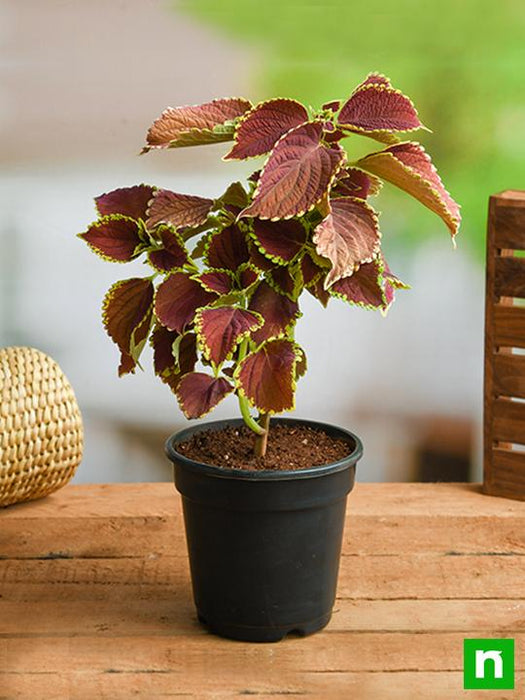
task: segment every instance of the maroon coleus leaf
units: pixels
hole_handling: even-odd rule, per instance
[[[161,222],[171,224],[176,228],[183,227],[195,227],[203,224],[206,220],[213,206],[213,200],[197,196],[181,194],[164,189],[160,189],[155,192],[149,204],[147,215],[147,225],[149,229]]]
[[[331,196],[347,196],[356,197],[362,199],[378,194],[382,186],[382,181],[358,168],[348,167],[339,173],[336,181],[331,191]]]
[[[331,213],[316,227],[313,240],[316,244],[317,253],[329,259],[332,266],[325,279],[324,283],[326,290],[339,279],[351,275],[361,264],[372,261],[378,254],[381,236],[378,226],[377,216],[373,209],[362,200],[351,197],[340,197],[331,201]]]
[[[265,165],[255,191],[252,204],[241,212],[241,216],[248,216],[274,220],[285,219],[302,215],[313,208],[327,193],[338,170],[344,161],[345,153],[338,143],[328,147],[322,140],[323,132],[322,125],[318,122],[301,124],[283,136],[274,148]]]
[[[181,378],[176,391],[180,406],[185,416],[190,419],[201,418],[207,414],[222,400],[235,389],[225,378],[216,378],[201,372],[190,372]]]
[[[251,263],[246,263],[239,268],[237,272],[237,281],[238,287],[242,290],[246,290],[250,288],[259,278],[259,274],[256,268],[255,269]]]
[[[263,325],[263,319],[258,313],[230,306],[221,306],[223,307],[207,308],[201,309],[196,316],[195,326],[200,344],[205,358],[211,361],[214,365],[218,366],[223,362],[231,358],[232,352],[241,340]]]
[[[204,257],[206,262],[209,267],[220,269],[227,269],[232,271],[236,271],[240,265],[248,261],[250,256],[245,234],[237,225],[233,224],[214,234],[209,238]]]
[[[85,233],[79,234],[79,238],[85,240],[93,251],[104,259],[113,262],[128,262],[137,257],[144,249],[144,245],[140,235],[140,226],[136,220],[120,215],[108,215],[91,224]]]
[[[253,219],[253,236],[259,249],[270,259],[280,265],[285,265],[293,260],[303,247],[306,241],[307,235],[306,230],[300,222],[295,220],[273,221]]]
[[[453,238],[457,233],[461,221],[460,208],[445,188],[429,156],[421,145],[415,142],[405,142],[390,146],[381,151],[368,155],[356,162],[357,166],[393,184],[407,192],[422,203],[439,216],[445,223],[449,229]]]
[[[228,270],[209,270],[195,276],[194,279],[198,280],[203,287],[208,291],[221,295],[227,295],[232,291],[234,279],[233,274]]]
[[[301,270],[305,287],[309,286],[317,281],[326,273],[326,269],[322,268],[315,263],[315,262],[307,252],[301,260]]]
[[[227,98],[214,100],[200,105],[169,108],[152,124],[147,135],[147,144],[142,151],[146,152],[154,148],[168,148],[208,144],[232,140],[234,133],[236,120],[252,107],[250,102],[242,98]]]
[[[262,155],[268,153],[282,136],[292,129],[308,120],[308,112],[302,104],[292,99],[277,98],[260,103],[242,117],[237,127],[235,135],[235,143],[231,150],[223,159],[243,159]]]
[[[398,132],[412,131],[423,127],[416,110],[410,99],[391,86],[388,80],[382,76],[376,75],[366,81],[357,88],[341,109],[338,118],[338,126],[349,131],[371,135],[377,135]]]
[[[392,87],[390,80],[385,76],[379,73],[373,72],[368,75],[367,78],[355,89],[358,90],[365,86],[373,83],[383,85],[387,87]]]
[[[333,101],[327,102],[322,105],[322,110],[326,111],[337,112],[339,109],[341,105],[341,101],[339,100],[335,100]]]
[[[182,333],[194,320],[197,309],[206,306],[216,299],[217,295],[206,291],[199,283],[184,272],[176,271],[169,276],[158,287],[155,299],[155,313],[161,324],[167,328]]]
[[[153,349],[153,361],[155,374],[162,377],[164,373],[173,371],[175,360],[173,353],[173,346],[176,340],[180,336],[177,332],[169,330],[161,325],[157,325],[151,336],[150,342]]]
[[[306,355],[304,351],[301,347],[296,344],[296,350],[298,354],[298,359],[296,365],[296,379],[298,379],[305,375],[307,370],[307,360]]]
[[[249,264],[261,272],[266,272],[271,270],[275,267],[275,263],[263,254],[256,246],[254,241],[250,241],[249,252],[250,250],[250,255]]]
[[[330,295],[325,286],[325,281],[326,275],[323,274],[323,276],[317,279],[311,284],[306,288],[309,293],[319,301],[324,308],[326,308],[330,299]]]
[[[293,301],[296,301],[302,291],[303,281],[300,267],[287,267],[279,266],[272,269],[267,276],[268,283],[279,293],[283,294]]]
[[[345,277],[335,282],[330,289],[330,294],[352,304],[369,309],[385,309],[388,305],[388,303],[384,289],[384,283],[382,275],[383,267],[380,258],[371,262],[361,265],[358,270],[349,277]]]
[[[248,205],[248,195],[240,182],[235,182],[230,184],[226,191],[216,202],[227,207],[240,210]]]
[[[197,361],[197,339],[195,333],[186,333],[182,336],[159,325],[154,331],[151,337],[151,344],[153,348],[154,369],[157,376],[175,392],[182,376],[193,370]]]
[[[280,413],[287,410],[294,410],[295,375],[298,353],[293,342],[285,339],[273,339],[265,343],[256,350],[248,355],[239,365],[235,373],[235,380],[240,392],[247,398],[250,404],[262,413],[269,414]]]
[[[114,214],[120,214],[135,219],[145,219],[148,203],[155,192],[156,188],[148,185],[141,184],[141,185],[124,188],[120,188],[101,195],[95,198],[96,206],[100,216],[106,216]]]
[[[252,332],[251,336],[256,343],[259,344],[268,339],[278,337],[284,334],[297,320],[301,315],[299,308],[298,303],[279,293],[272,288],[266,281],[262,281],[258,286],[250,300],[249,309],[261,315],[264,320],[264,325],[259,329]]]
[[[169,272],[184,265],[189,259],[188,253],[180,236],[171,226],[159,225],[156,230],[156,233],[159,238],[162,245],[160,249],[151,251],[148,255],[149,261],[153,267],[162,273]]]
[[[121,365],[119,369],[119,375],[133,371],[150,329],[152,314],[154,287],[150,279],[134,278],[115,283],[108,291],[103,302],[103,324],[108,334],[121,351]]]

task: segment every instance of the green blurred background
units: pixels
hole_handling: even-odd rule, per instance
[[[488,195],[504,189],[525,187],[525,2],[521,0],[442,0],[433,3],[414,0],[390,0],[379,3],[334,1],[326,2],[287,2],[283,0],[194,0],[176,3],[177,8],[223,32],[225,36],[257,52],[258,70],[252,78],[253,94],[246,97],[261,99],[273,96],[291,96],[315,107],[330,99],[347,97],[355,86],[372,70],[384,73],[415,102],[422,120],[433,132],[414,135],[429,150],[447,188],[462,206],[463,222],[459,244],[482,260]],[[437,225],[432,215],[401,193],[387,186],[381,196],[383,229],[394,247],[410,247]],[[377,143],[354,136],[345,142],[350,154],[376,150]]]

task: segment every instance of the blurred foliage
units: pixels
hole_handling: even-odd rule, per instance
[[[291,96],[315,106],[330,99],[347,97],[355,85],[373,70],[385,74],[416,103],[421,119],[435,133],[415,135],[426,145],[449,191],[462,206],[463,222],[460,243],[464,248],[466,240],[481,257],[483,253],[488,195],[507,188],[525,188],[525,2],[521,0],[442,0],[424,3],[417,0],[387,0],[379,3],[351,2],[347,0],[316,2],[277,0],[190,0],[176,3],[177,8],[221,30],[226,35],[249,47],[254,56],[252,100],[275,96]],[[381,198],[383,229],[399,243],[410,244],[440,225],[427,210],[387,185]],[[345,142],[351,151],[376,150],[377,143],[354,136]]]

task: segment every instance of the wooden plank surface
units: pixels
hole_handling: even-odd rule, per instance
[[[494,347],[502,347],[500,346],[525,348],[525,307],[509,306],[498,304],[493,307],[494,325]]]
[[[438,484],[358,484],[349,498],[337,600],[332,620],[325,631],[304,639],[291,637],[277,644],[254,645],[216,638],[198,624],[193,606],[179,498],[171,484],[130,484],[68,487],[42,500],[0,510],[0,698],[70,698],[74,700],[181,697],[205,698],[256,695],[261,698],[300,697],[370,700],[449,700],[487,697],[486,691],[462,691],[462,647],[464,637],[514,638],[516,642],[516,688],[525,689],[525,503],[485,496],[478,485]],[[490,698],[520,698],[514,691],[501,691]]]
[[[525,398],[525,356],[513,354],[506,354],[494,353],[493,360],[494,383],[493,390],[495,396],[505,396],[510,397]]]

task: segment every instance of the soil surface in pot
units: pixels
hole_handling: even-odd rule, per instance
[[[187,441],[180,443],[177,447],[177,451],[191,459],[202,463],[246,470],[296,470],[333,463],[347,456],[352,449],[345,440],[331,437],[325,433],[305,426],[275,425],[270,430],[266,456],[257,458],[253,455],[254,433],[246,425],[238,428],[227,427],[217,431],[208,430],[194,435]]]

